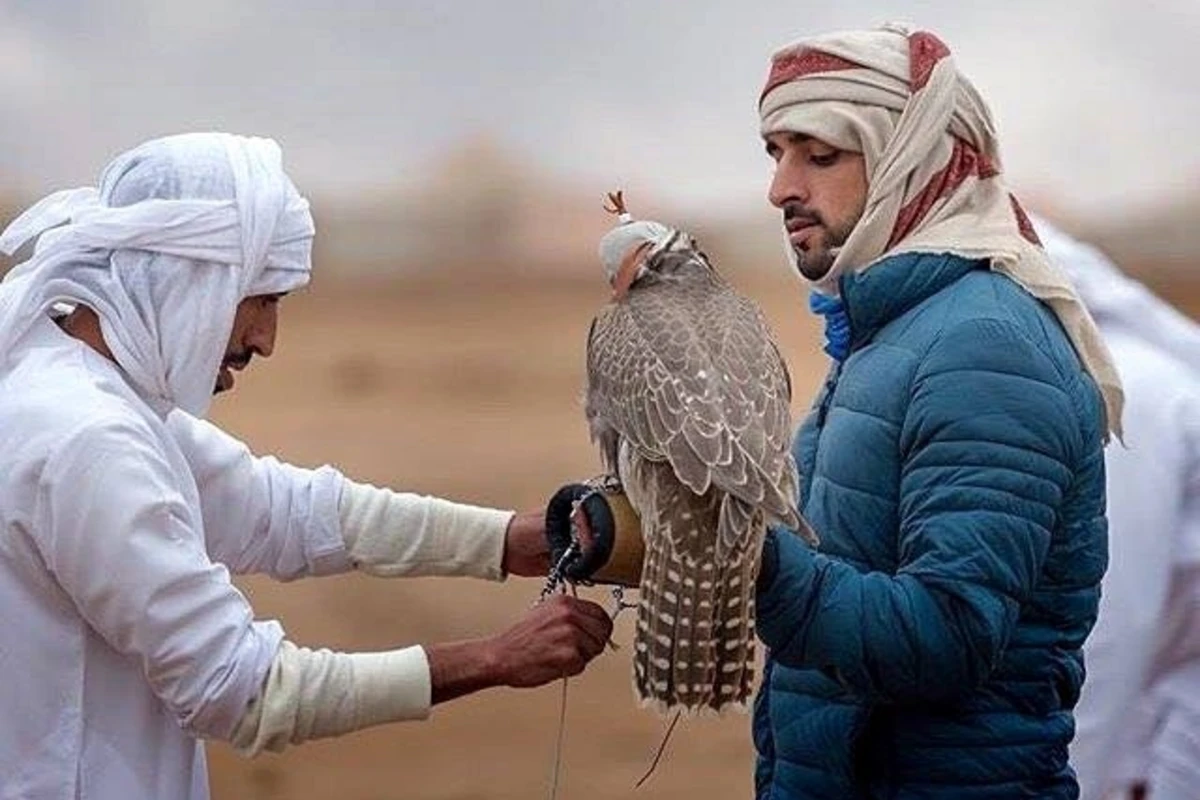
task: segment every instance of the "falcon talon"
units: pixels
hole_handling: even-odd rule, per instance
[[[610,616],[614,621],[623,610],[630,609],[637,609],[638,603],[629,603],[624,600],[624,595],[625,589],[621,586],[615,586],[610,591],[611,596],[615,602],[613,609]]]
[[[617,586],[610,589],[610,595],[616,603],[610,613],[610,617],[614,622],[623,610],[637,607],[636,603],[628,603],[624,601],[624,587]],[[620,650],[620,647],[611,636],[607,643],[610,650],[616,651]]]
[[[606,474],[592,480],[600,491],[610,493],[621,492],[623,487],[619,477],[613,474]]]

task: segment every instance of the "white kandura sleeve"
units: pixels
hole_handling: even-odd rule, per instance
[[[180,491],[178,479],[156,434],[139,419],[93,420],[69,436],[47,462],[39,482],[38,501],[30,530],[47,566],[87,624],[118,653],[137,664],[155,695],[183,728],[198,736],[227,739],[249,704],[258,694],[284,635],[279,623],[255,621],[246,599],[232,584],[228,570],[210,560],[202,535],[202,524]]]
[[[431,685],[428,661],[423,649],[418,646],[397,650],[371,653],[343,653],[302,648],[284,640],[280,647],[260,695],[254,700],[234,730],[231,742],[241,755],[253,756],[265,750],[279,753],[289,745],[348,733],[383,723],[424,719],[429,715],[431,703]]]
[[[205,525],[206,546],[212,558],[238,574],[261,573],[282,580],[347,572],[351,567],[341,534],[338,507],[343,478],[337,470],[327,466],[312,470],[285,464],[272,457],[256,457],[245,444],[214,425],[177,410],[168,415],[167,426],[184,455],[198,486]]]
[[[328,465],[314,470],[295,467],[271,457],[256,457],[245,444],[211,424],[177,411],[171,414],[167,425],[183,451],[199,487],[209,553],[236,573],[263,573],[285,580],[306,576],[333,574],[355,569],[377,576],[473,576],[493,580],[503,580],[502,562],[505,532],[514,512],[470,505],[412,493],[398,492],[352,481]]]

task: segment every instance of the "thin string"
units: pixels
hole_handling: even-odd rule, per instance
[[[578,597],[576,584],[566,577],[567,565],[583,551],[574,517],[588,494],[574,502],[571,516],[572,520],[572,535],[570,544],[550,570],[544,585],[535,604],[539,604],[557,591],[565,593],[569,585],[573,596]],[[561,683],[560,708],[554,750],[548,800],[556,800],[560,783],[562,760],[564,746],[569,678],[564,676]],[[624,608],[635,608],[637,604],[631,604],[623,602],[623,590],[617,586],[612,593],[616,604],[612,613],[613,620]],[[608,644],[614,651],[617,647],[610,637]],[[593,486],[592,492],[599,491]]]
[[[640,788],[651,776],[655,770],[664,752],[668,742],[681,716],[681,712],[677,710],[662,740],[651,764],[646,773],[639,779],[635,785],[635,789]]]
[[[560,710],[557,735],[554,750],[552,773],[548,799],[552,800],[556,799],[560,782],[560,774],[563,748],[565,737],[565,730],[568,690],[569,679],[564,677],[561,682]]]
[[[552,765],[552,769],[548,800],[556,800],[560,783],[560,779],[565,733],[568,691],[569,677],[563,676],[561,684],[560,709]],[[577,592],[575,587],[572,583],[571,590],[573,596],[577,597]],[[565,554],[558,564],[562,565],[566,563],[567,558]],[[565,585],[562,590],[565,594]]]

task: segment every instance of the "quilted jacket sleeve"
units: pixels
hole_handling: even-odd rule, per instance
[[[911,388],[911,399],[900,435],[899,564],[895,574],[864,573],[843,562],[810,550],[795,535],[777,535],[768,542],[758,597],[758,633],[780,663],[793,667],[825,669],[856,694],[876,701],[897,703],[946,700],[980,685],[1000,660],[1019,613],[1041,570],[1063,498],[1083,447],[1079,413],[1056,367],[1012,324],[975,318],[942,333],[919,364]]]

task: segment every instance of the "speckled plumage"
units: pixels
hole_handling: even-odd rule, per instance
[[[680,707],[688,711],[748,703],[752,689],[754,664],[754,589],[767,522],[775,521],[812,536],[795,507],[798,476],[790,451],[790,379],[763,314],[751,301],[737,293],[718,275],[690,237],[677,232],[652,250],[628,293],[604,308],[591,325],[587,356],[587,418],[607,469],[617,475],[641,520],[646,554],[641,582],[634,659],[636,687],[641,700],[664,710]]]

